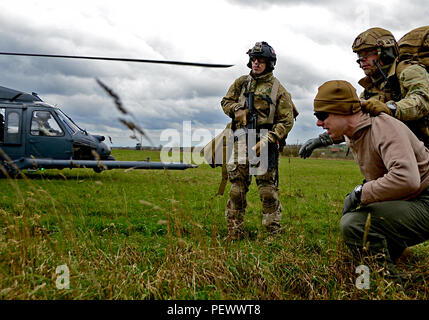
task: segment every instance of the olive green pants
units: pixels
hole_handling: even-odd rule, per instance
[[[352,251],[363,249],[363,242],[368,214],[370,214],[369,228],[366,237],[366,242],[369,243],[369,250],[371,254],[383,252],[386,256],[386,261],[390,266],[399,258],[401,254],[406,247],[415,245],[423,242],[429,239],[429,186],[417,197],[411,200],[404,201],[400,200],[373,203],[369,205],[363,206],[356,210],[345,213],[341,219],[340,225],[344,241]]]

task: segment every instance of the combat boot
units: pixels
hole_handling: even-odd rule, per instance
[[[228,234],[225,240],[238,240],[242,238],[244,236],[243,227],[244,220],[245,210],[235,210],[227,208],[225,212],[226,223],[227,223]]]
[[[406,247],[403,251],[401,255],[396,261],[397,265],[399,263],[403,263],[407,261],[411,258],[412,258],[413,254],[414,254],[412,249],[410,247]]]
[[[281,225],[278,223],[270,223],[272,224],[268,225],[265,227],[267,232],[271,235],[277,235],[281,233]]]
[[[280,202],[279,203],[278,208],[272,213],[264,213],[264,210],[262,210],[262,214],[263,218],[262,221],[262,225],[265,227],[266,231],[272,235],[276,235],[281,233],[281,227],[280,223],[282,216],[282,206]]]

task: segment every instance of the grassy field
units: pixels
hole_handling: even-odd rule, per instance
[[[354,284],[358,275],[342,241],[339,229],[340,213],[345,195],[363,180],[355,162],[346,160],[303,159],[282,157],[280,167],[280,198],[283,206],[282,235],[273,238],[265,234],[261,225],[260,202],[255,183],[252,183],[248,196],[248,208],[245,220],[246,239],[230,243],[223,240],[227,232],[224,217],[225,206],[228,196],[229,184],[224,196],[215,196],[220,180],[220,168],[213,169],[206,165],[183,171],[112,170],[99,174],[86,169],[57,170],[29,173],[26,178],[0,180],[0,299],[429,299],[428,279],[429,245],[425,244],[413,247],[414,257],[398,266],[399,270],[408,274],[410,280],[400,288],[377,272],[371,272],[370,289],[359,290]],[[114,156],[119,160],[159,160],[158,153],[127,150],[114,150]],[[58,275],[55,269],[64,264],[70,271],[70,289],[57,289]]]

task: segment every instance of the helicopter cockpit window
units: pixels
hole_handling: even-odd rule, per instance
[[[5,120],[5,108],[0,108],[0,143],[2,143],[4,142],[4,138]]]
[[[7,129],[7,133],[10,134],[18,134],[19,132],[19,113],[17,112],[9,112],[8,114]]]
[[[64,132],[63,131],[57,122],[49,111],[33,111],[32,119],[31,124],[31,135],[40,136],[63,136]]]
[[[63,122],[70,134],[73,134],[77,132],[82,131],[69,117],[64,114],[61,110],[57,109],[56,112],[61,121],[63,121]]]

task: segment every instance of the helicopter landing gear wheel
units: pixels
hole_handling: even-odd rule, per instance
[[[100,173],[105,170],[104,168],[100,167],[97,167],[92,169],[95,171],[93,172]]]
[[[5,177],[16,178],[18,175],[18,170],[12,166],[4,162],[0,162],[0,177]]]

